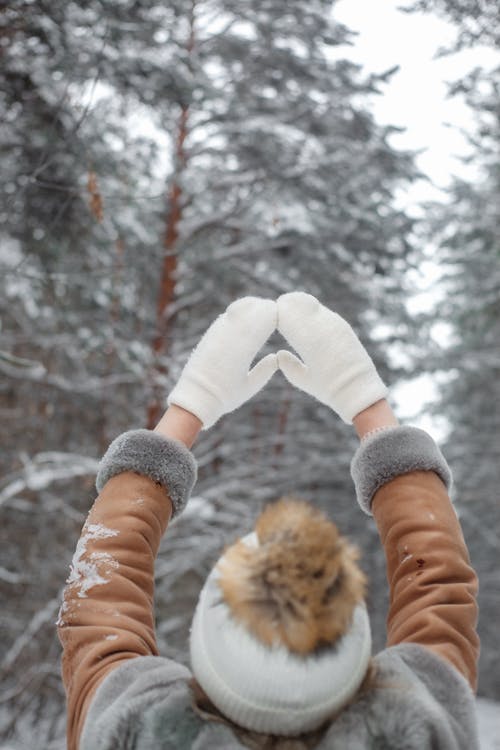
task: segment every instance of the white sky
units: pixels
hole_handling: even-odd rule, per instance
[[[500,53],[483,47],[469,50],[444,58],[434,59],[439,47],[450,46],[457,33],[454,26],[430,14],[407,14],[398,10],[399,6],[409,5],[411,0],[338,0],[334,7],[333,17],[359,33],[352,47],[339,47],[343,56],[363,65],[367,72],[378,73],[399,64],[400,69],[384,89],[383,96],[374,97],[373,112],[379,122],[405,127],[407,132],[393,136],[391,143],[395,147],[427,150],[417,158],[418,167],[428,175],[438,187],[445,187],[453,174],[465,175],[467,169],[456,156],[466,154],[468,150],[465,137],[459,132],[459,128],[472,132],[474,125],[472,114],[460,97],[447,98],[446,82],[456,80],[480,64],[489,67],[500,62]],[[419,201],[443,197],[441,192],[422,182],[410,191],[404,201],[408,206]]]

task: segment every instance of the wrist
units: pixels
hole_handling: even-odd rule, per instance
[[[191,448],[195,441],[203,425],[199,418],[187,410],[179,406],[172,404],[167,409],[162,417],[154,429],[154,432],[156,432],[164,437],[176,439],[185,444],[187,448]]]
[[[370,433],[382,430],[386,428],[398,426],[399,422],[392,410],[386,399],[381,399],[356,415],[353,419],[353,424],[356,430],[358,436],[361,440]]]

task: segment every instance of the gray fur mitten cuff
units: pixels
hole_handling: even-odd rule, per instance
[[[180,441],[163,437],[155,432],[144,429],[138,429],[125,432],[116,438],[109,446],[100,463],[96,480],[96,487],[99,494],[109,479],[122,472],[131,471],[146,476],[159,483],[167,490],[173,506],[172,518],[180,514],[186,505],[197,476],[197,465],[193,455]]]
[[[430,435],[419,428],[408,426],[396,426],[374,433],[361,442],[351,462],[351,475],[354,481],[358,503],[365,512],[370,516],[372,499],[379,488],[398,476],[415,471],[434,471],[441,479],[450,492],[452,481],[451,471],[443,455]]]

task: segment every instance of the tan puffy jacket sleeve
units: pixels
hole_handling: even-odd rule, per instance
[[[72,563],[57,624],[59,638],[63,647],[62,672],[67,698],[67,750],[76,750],[89,706],[97,688],[108,674],[125,660],[140,656],[157,654],[153,612],[154,565],[161,539],[173,512],[181,512],[195,479],[196,469],[193,457],[185,447],[176,441],[170,441],[146,430],[138,430],[121,435],[110,447],[101,464],[97,482],[100,493],[91,510],[83,528]]]
[[[385,552],[390,593],[390,604],[387,626],[388,646],[409,642],[423,645],[456,667],[476,690],[479,641],[476,630],[478,614],[476,598],[478,586],[477,577],[472,567],[459,522],[447,490],[451,477],[446,462],[430,437],[418,428],[400,427],[372,436],[359,449],[352,466],[359,502],[364,509],[373,513]]]

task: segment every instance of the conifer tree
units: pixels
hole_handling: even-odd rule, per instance
[[[475,128],[468,136],[470,152],[466,160],[474,168],[472,178],[454,178],[446,203],[429,207],[429,232],[443,270],[443,300],[432,316],[431,326],[437,321],[446,322],[450,332],[448,345],[433,356],[433,366],[447,374],[436,411],[447,417],[450,429],[444,450],[451,463],[455,479],[455,497],[472,560],[480,579],[479,603],[481,614],[479,625],[481,648],[479,690],[481,694],[498,700],[500,696],[500,662],[496,622],[500,614],[500,578],[498,569],[500,529],[500,511],[498,501],[498,486],[500,479],[500,451],[498,437],[500,426],[500,189],[499,155],[500,151],[500,66],[490,70],[477,68],[450,85],[450,95],[463,97],[475,116]],[[454,2],[422,0],[414,8],[437,12],[457,25],[457,41],[452,50],[479,45],[498,45],[500,25],[500,8],[494,0]]]
[[[40,4],[22,0],[2,15],[2,40],[0,144],[3,156],[0,263],[2,405],[0,502],[4,515],[0,537],[0,575],[8,593],[2,626],[0,736],[34,748],[34,725],[40,749],[57,742],[63,731],[62,694],[53,624],[74,542],[93,498],[93,474],[107,442],[121,431],[153,419],[203,330],[235,297],[248,294],[275,297],[290,289],[305,288],[351,321],[382,367],[386,359],[369,339],[375,323],[403,319],[402,288],[412,220],[393,206],[394,190],[408,184],[415,174],[411,155],[395,151],[389,144],[390,128],[376,125],[367,102],[381,90],[387,76],[364,76],[358,67],[342,59],[341,48],[351,36],[331,15],[331,1],[179,0],[166,4],[136,1]],[[158,568],[158,636],[163,653],[185,659],[187,629],[199,586],[224,541],[251,523],[261,503],[292,490],[332,511],[346,531],[357,531],[367,552],[366,564],[374,571],[374,591],[383,580],[383,560],[373,552],[372,535],[356,510],[347,467],[355,440],[327,409],[289,388],[278,373],[262,396],[206,433],[194,451],[199,463],[199,483],[190,507],[170,531]],[[373,615],[381,645],[385,612],[382,604]],[[30,687],[18,691],[20,674]]]

